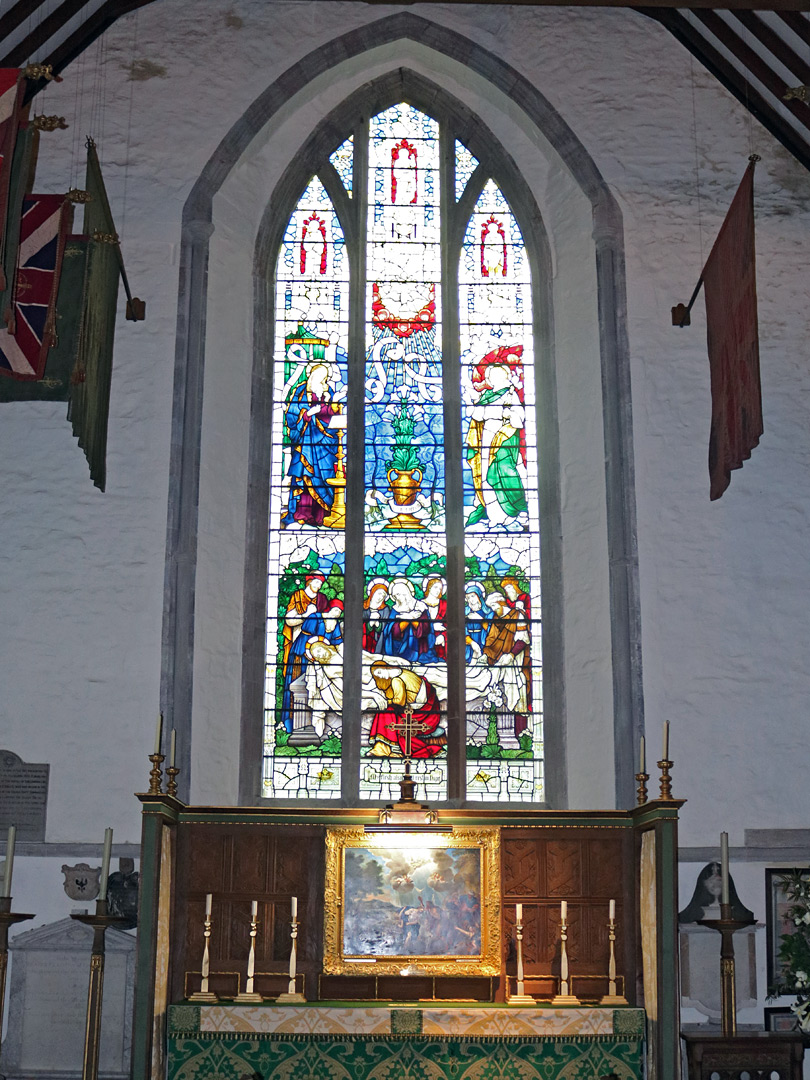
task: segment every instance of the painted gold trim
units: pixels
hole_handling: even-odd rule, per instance
[[[404,965],[414,964],[427,976],[497,976],[501,972],[500,903],[500,827],[465,828],[456,826],[450,835],[425,834],[423,848],[478,848],[481,853],[481,951],[478,957],[447,956],[433,957],[406,955],[379,958],[370,963],[343,956],[343,941],[344,854],[347,848],[389,849],[397,847],[394,836],[378,837],[366,833],[362,827],[331,827],[326,829],[326,850],[324,916],[324,943],[323,974],[345,974],[373,976],[399,974]]]

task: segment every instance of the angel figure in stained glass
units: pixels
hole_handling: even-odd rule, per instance
[[[472,372],[472,384],[479,397],[469,411],[470,421],[466,437],[466,454],[472,473],[476,503],[466,522],[468,528],[487,518],[489,526],[524,530],[528,523],[525,483],[525,411],[522,400],[519,368],[514,372],[515,363],[512,357],[519,362],[523,346],[506,346],[490,352]]]

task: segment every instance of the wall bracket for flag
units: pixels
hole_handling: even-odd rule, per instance
[[[113,244],[117,253],[121,278],[127,299],[126,308],[126,320],[131,321],[144,321],[146,305],[144,301],[132,295],[126,272],[118,235],[114,231],[112,215],[100,171],[94,140],[89,135],[85,141],[88,152],[88,168],[97,174],[97,189],[96,196],[99,200],[105,223],[105,229],[92,229],[94,239]],[[87,187],[91,186],[89,182],[89,171]],[[91,203],[93,198],[91,193]]]
[[[672,325],[676,327],[686,327],[691,325],[691,310],[698,296],[704,280],[702,275],[701,275],[690,298],[688,304],[681,303],[672,307],[671,311]],[[753,153],[748,158],[749,164],[754,165],[761,160],[760,155]]]

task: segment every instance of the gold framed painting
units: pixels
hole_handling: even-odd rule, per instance
[[[328,974],[356,974],[499,975],[501,970],[499,828],[457,828],[446,834],[373,834],[354,827],[336,827],[327,829],[324,934],[324,972]]]

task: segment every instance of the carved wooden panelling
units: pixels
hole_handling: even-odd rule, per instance
[[[583,842],[575,840],[550,840],[544,844],[547,888],[547,896],[563,898],[582,895],[583,891],[583,864],[585,853]]]
[[[634,992],[636,959],[633,910],[627,911],[627,897],[633,909],[634,855],[632,831],[604,828],[504,828],[502,835],[502,876],[503,884],[504,956],[508,958],[508,970],[514,974],[515,903],[523,903],[523,947],[526,978],[539,979],[560,973],[560,900],[568,901],[568,955],[571,974],[577,974],[582,988],[600,988],[599,994],[605,993],[609,953],[608,924],[610,899],[616,900],[616,955],[619,974],[629,973],[628,988]]]
[[[540,891],[539,862],[537,844],[532,840],[513,840],[509,846],[508,858],[503,859],[503,889],[505,895],[539,895]]]
[[[323,928],[323,870],[324,830],[318,827],[278,826],[267,828],[233,825],[192,825],[178,827],[178,886],[175,898],[175,930],[172,954],[172,992],[176,1001],[198,980],[202,954],[206,892],[212,893],[211,974],[223,985],[239,979],[243,990],[250,942],[251,902],[256,899],[259,930],[256,942],[256,972],[284,972],[290,953],[291,896],[297,896],[299,919],[298,953],[299,969],[313,981],[319,969]]]

